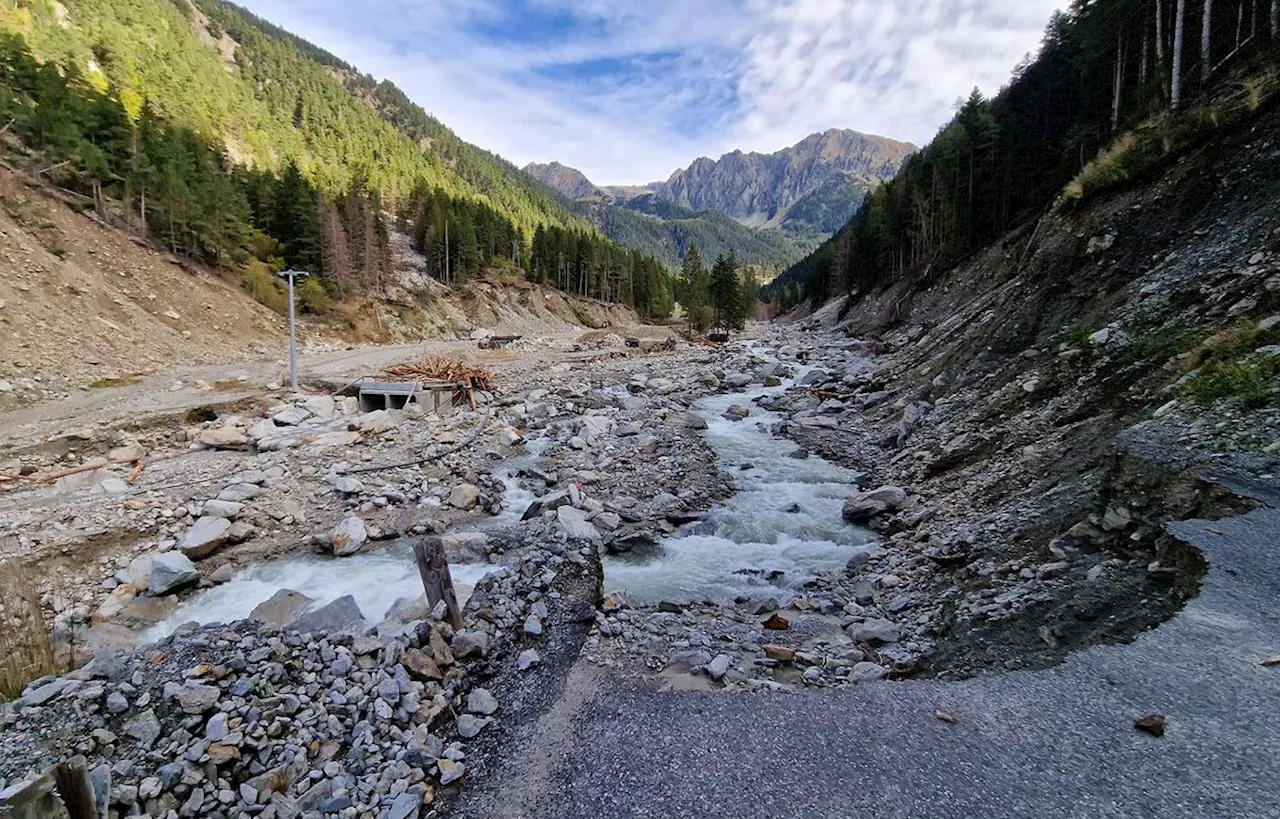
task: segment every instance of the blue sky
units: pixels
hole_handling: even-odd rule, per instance
[[[579,0],[428,0],[416,4],[388,0],[240,0],[250,10],[327,49],[363,71],[390,80],[464,138],[520,164],[556,160],[577,167],[599,184],[641,183],[664,178],[700,155],[717,156],[734,149],[774,151],[828,127],[844,127],[924,144],[950,115],[955,101],[975,86],[994,94],[1023,55],[1035,50],[1050,15],[1064,0]]]

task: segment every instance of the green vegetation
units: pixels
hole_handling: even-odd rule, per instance
[[[89,387],[93,389],[103,389],[127,386],[139,383],[140,379],[134,376],[119,376],[117,377],[108,377],[100,378],[90,382]]]
[[[1214,361],[1205,365],[1183,389],[1183,394],[1199,403],[1206,404],[1222,399],[1236,398],[1249,408],[1257,408],[1275,401],[1275,380],[1280,371],[1280,358],[1269,356],[1222,362]]]
[[[511,165],[463,142],[413,104],[396,87],[361,76],[336,58],[225,2],[201,0],[197,8],[179,0],[85,0],[70,11],[44,0],[17,0],[17,5],[0,5],[0,117],[40,158],[55,183],[84,195],[102,217],[148,237],[177,255],[239,270],[252,297],[278,313],[287,310],[287,299],[273,272],[288,267],[317,273],[298,294],[304,312],[328,313],[334,301],[385,287],[392,267],[387,212],[399,213],[413,226],[420,249],[437,262],[433,274],[452,283],[480,275],[499,258],[530,268],[530,277],[582,295],[623,301],[654,317],[670,313],[672,299],[667,274],[655,259],[631,254],[595,234]],[[555,275],[546,275],[549,262],[527,246],[538,236],[572,236],[573,253]],[[445,225],[453,234],[445,264]],[[556,253],[566,251],[568,239],[555,243]]]
[[[757,300],[758,283],[752,270],[741,266],[734,254],[718,256],[710,271],[705,268],[697,245],[692,243],[685,258],[681,275],[676,285],[677,297],[684,311],[689,329],[693,332],[703,332],[709,329],[741,330],[754,311]]]
[[[919,279],[956,262],[1014,228],[1038,218],[1075,179],[1065,196],[1084,197],[1134,178],[1222,128],[1239,122],[1274,98],[1277,87],[1277,34],[1257,16],[1253,0],[1216,0],[1211,18],[1223,22],[1202,36],[1205,0],[1154,3],[1150,0],[1095,0],[1075,3],[1051,19],[1038,56],[1019,67],[1009,84],[990,100],[975,90],[927,148],[907,160],[898,175],[869,195],[852,220],[830,240],[763,289],[762,297],[788,308],[809,297],[819,302],[843,292],[863,293],[905,278]],[[1183,63],[1176,77],[1170,63],[1175,28],[1184,29]],[[1177,10],[1185,14],[1181,28],[1173,24]],[[1198,107],[1187,106],[1194,93]]]

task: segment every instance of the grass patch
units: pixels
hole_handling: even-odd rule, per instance
[[[18,697],[29,682],[45,675],[59,673],[65,669],[57,660],[39,602],[39,594],[33,573],[25,566],[14,561],[0,562],[0,701]]]
[[[1198,403],[1207,404],[1224,399],[1238,399],[1247,408],[1259,408],[1275,401],[1274,384],[1276,376],[1280,369],[1280,359],[1273,357],[1252,357],[1238,361],[1211,362],[1203,367],[1198,375],[1182,389],[1183,394]]]
[[[1240,80],[1234,87],[1204,105],[1179,113],[1164,112],[1119,137],[1099,153],[1064,189],[1062,202],[1078,202],[1142,177],[1157,167],[1167,158],[1210,138],[1213,134],[1244,121],[1280,93],[1280,71],[1270,69]]]
[[[1222,364],[1236,361],[1251,354],[1259,347],[1280,343],[1280,327],[1273,327],[1267,330],[1260,329],[1256,320],[1243,318],[1229,328],[1208,338],[1198,347],[1191,351],[1186,363],[1186,369],[1190,370],[1209,364]]]
[[[135,376],[117,376],[100,378],[90,383],[89,387],[95,389],[104,389],[117,387],[130,386],[139,383],[141,379]]]
[[[250,382],[233,379],[231,380],[220,380],[213,383],[211,387],[212,391],[222,393],[235,392],[255,389]]]

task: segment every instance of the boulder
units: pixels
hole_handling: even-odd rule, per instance
[[[365,524],[359,517],[351,516],[345,518],[336,526],[331,535],[331,544],[333,555],[340,557],[349,556],[358,553],[368,539],[368,531]]]
[[[479,496],[479,489],[474,484],[465,483],[454,486],[448,497],[448,504],[458,509],[469,510],[473,508],[477,505]]]
[[[201,574],[186,554],[172,551],[155,555],[152,559],[148,591],[152,596],[163,596],[198,581]]]
[[[704,430],[708,428],[707,422],[700,416],[692,412],[683,411],[672,413],[668,418],[668,422],[673,426],[677,428],[696,430]]]
[[[480,532],[452,532],[439,536],[445,552],[446,558],[449,563],[467,563],[486,562],[488,558],[487,544],[488,540],[487,536]]]
[[[362,614],[352,595],[346,595],[322,607],[308,612],[287,625],[287,629],[301,633],[358,634],[364,631],[367,625]]]
[[[733,421],[740,421],[750,416],[750,409],[741,405],[736,404],[730,406],[722,415],[727,419]]]
[[[842,513],[845,520],[851,523],[865,523],[878,515],[896,510],[906,501],[907,493],[901,487],[886,485],[873,490],[858,493],[850,497],[844,504]]]
[[[378,434],[390,431],[398,427],[401,422],[400,414],[393,410],[377,410],[361,415],[357,421],[358,428],[363,432]]]
[[[132,560],[127,567],[116,572],[115,577],[121,584],[127,584],[139,589],[147,587],[150,581],[151,563],[156,554],[155,552],[142,555]]]
[[[250,619],[281,627],[297,621],[316,602],[311,598],[291,589],[281,589],[253,609],[249,615]]]
[[[199,560],[214,553],[227,542],[232,523],[226,518],[207,516],[201,516],[187,532],[178,546],[182,553],[193,560]]]
[[[233,519],[239,515],[244,509],[244,504],[238,502],[232,501],[214,499],[205,502],[201,508],[202,515],[221,518]]]
[[[202,430],[197,437],[198,442],[207,447],[217,449],[244,450],[249,448],[250,438],[245,428],[235,424],[225,424]]]
[[[890,621],[882,619],[873,619],[859,624],[855,624],[849,627],[849,633],[854,642],[865,643],[896,643],[900,637],[900,628]]]
[[[333,396],[327,395],[316,395],[308,398],[303,402],[302,406],[313,415],[321,419],[328,419],[333,417],[337,411],[336,402]]]
[[[217,704],[221,693],[219,687],[189,682],[180,686],[173,694],[173,698],[185,713],[193,715],[200,715],[214,708]]]
[[[584,512],[574,507],[566,505],[560,507],[556,510],[558,527],[566,534],[569,539],[574,540],[601,541],[601,535],[594,525],[587,520]]]
[[[177,605],[177,600],[173,597],[137,597],[128,602],[112,621],[117,625],[133,629],[147,628],[166,619]]]
[[[304,407],[296,406],[280,412],[272,416],[272,420],[276,425],[283,426],[297,426],[307,419],[312,413]]]

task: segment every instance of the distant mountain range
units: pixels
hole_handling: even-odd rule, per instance
[[[703,156],[663,181],[636,186],[598,186],[580,171],[557,162],[527,165],[522,169],[578,205],[572,208],[616,241],[677,263],[690,241],[696,241],[706,257],[733,249],[743,261],[782,266],[794,262],[846,223],[871,188],[892,176],[915,147],[909,144],[845,129],[833,129],[811,135],[795,145],[770,154],[731,152],[715,160]]]

